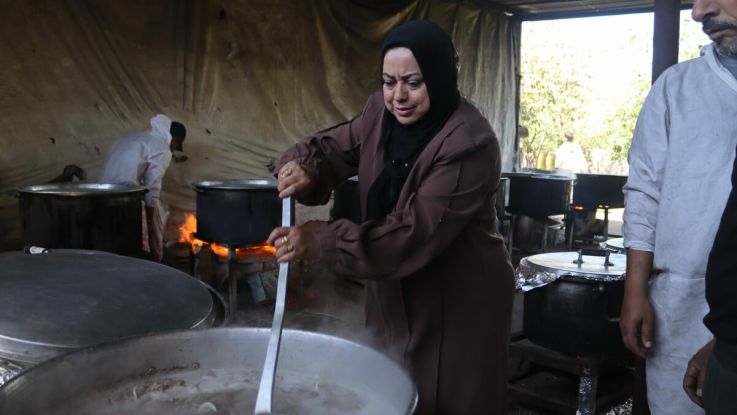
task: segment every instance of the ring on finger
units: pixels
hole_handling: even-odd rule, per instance
[[[292,244],[288,244],[286,248],[287,252],[291,252],[294,251],[294,246]]]
[[[281,245],[283,245],[288,243],[288,238],[287,236],[283,236],[281,241]]]

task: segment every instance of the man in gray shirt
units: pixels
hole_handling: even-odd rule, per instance
[[[731,189],[730,180],[737,142],[737,80],[728,67],[737,47],[737,0],[695,0],[693,8],[693,19],[703,23],[704,30],[714,42],[703,49],[703,56],[671,67],[654,83],[640,114],[629,156],[630,172],[625,191],[624,244],[627,249],[627,276],[620,324],[625,345],[634,353],[646,359],[649,406],[652,414],[702,414],[703,410],[683,392],[683,376],[688,358],[713,337],[701,321],[709,310],[705,298],[705,277],[708,257]]]

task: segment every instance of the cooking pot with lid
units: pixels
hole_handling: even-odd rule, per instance
[[[574,356],[611,356],[625,353],[619,327],[619,317],[624,291],[624,275],[626,268],[626,256],[599,250],[582,250],[578,252],[556,252],[535,255],[522,259],[517,272],[518,279],[547,279],[552,281],[524,293],[524,312],[523,321],[524,333],[532,342],[559,352]]]

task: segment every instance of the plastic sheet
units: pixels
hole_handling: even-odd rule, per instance
[[[0,388],[6,383],[16,376],[26,368],[18,364],[8,361],[0,359]]]
[[[531,267],[526,257],[520,260],[520,263],[515,273],[516,279],[516,289],[519,291],[525,292],[548,284],[557,280],[560,276],[557,272],[553,272],[536,269],[535,267]]]

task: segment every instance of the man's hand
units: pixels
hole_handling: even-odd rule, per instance
[[[708,361],[714,348],[715,340],[712,340],[704,346],[689,360],[683,381],[683,386],[684,390],[691,400],[698,405],[703,407],[703,392],[705,375]]]
[[[625,346],[634,354],[645,359],[652,349],[654,337],[654,314],[648,296],[648,280],[652,265],[652,253],[629,249],[627,249],[627,278],[625,284],[625,292],[620,317],[620,328]]]
[[[310,176],[299,164],[294,161],[290,161],[281,168],[277,176],[278,184],[279,197],[284,198],[289,196],[293,196],[297,199],[300,199],[309,194],[312,190],[314,186],[313,180]]]
[[[634,354],[645,359],[652,349],[653,339],[653,314],[651,306],[647,296],[643,295],[625,295],[620,316],[620,328],[625,346]]]

